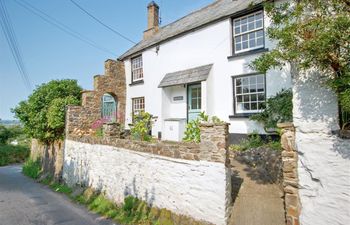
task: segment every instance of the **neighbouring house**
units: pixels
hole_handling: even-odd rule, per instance
[[[178,141],[182,139],[185,128],[187,122],[197,118],[201,110],[211,116],[217,116],[221,119],[231,124],[229,131],[231,142],[238,141],[245,135],[254,131],[265,134],[263,127],[254,121],[249,120],[249,116],[262,110],[266,99],[282,89],[286,89],[291,87],[290,69],[286,68],[262,74],[249,68],[249,63],[263,53],[272,49],[275,45],[266,36],[266,31],[270,24],[269,18],[265,15],[262,0],[217,0],[211,4],[163,27],[159,26],[159,7],[153,0],[148,6],[148,26],[141,41],[118,58],[125,64],[126,88],[125,126],[127,129],[132,122],[133,115],[141,111],[147,111],[154,116],[152,135],[161,139]]]

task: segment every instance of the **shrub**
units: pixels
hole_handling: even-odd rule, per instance
[[[14,163],[21,163],[25,161],[29,155],[30,152],[28,147],[27,146],[23,146],[17,145],[19,146],[8,145],[4,145],[0,144],[0,166],[3,166]]]
[[[269,98],[266,103],[266,108],[260,113],[254,115],[249,118],[253,120],[260,122],[264,125],[265,129],[273,128],[277,128],[277,123],[286,122],[291,122],[293,119],[292,108],[293,110],[292,97],[292,92],[289,88],[288,90],[283,90],[279,92],[274,96]]]
[[[225,122],[221,120],[216,116],[212,116],[211,118],[203,112],[201,112],[198,117],[198,118],[187,123],[186,129],[184,135],[183,141],[188,142],[194,142],[199,143],[200,141],[200,131],[199,124],[202,122],[208,122],[210,121],[216,124],[221,124]]]
[[[80,92],[82,90],[77,84],[76,80],[54,80],[38,86],[28,98],[28,100],[20,102],[16,108],[12,109],[16,117],[20,120],[24,127],[24,131],[29,137],[37,139],[44,143],[50,143],[56,140],[64,138],[64,122],[65,106],[69,104],[79,104],[81,96]]]
[[[150,134],[151,127],[151,123],[152,115],[146,112],[141,112],[140,114],[134,115],[134,121],[133,126],[131,129],[131,135],[134,139],[144,141],[151,141],[152,138]]]
[[[281,150],[281,146],[280,141],[274,141],[269,138],[265,141],[261,138],[261,136],[256,132],[252,132],[254,133],[249,134],[247,139],[243,139],[239,144],[229,146],[230,150],[237,151],[245,151],[254,148],[263,147],[270,148],[274,150]]]
[[[31,178],[35,179],[39,178],[39,177],[41,173],[41,165],[40,161],[34,161],[30,159],[24,163],[22,170],[23,174]]]

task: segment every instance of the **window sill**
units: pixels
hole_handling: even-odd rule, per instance
[[[140,85],[140,84],[144,84],[144,80],[138,80],[140,81],[135,81],[129,84],[129,86]]]
[[[245,56],[255,54],[266,52],[270,51],[269,50],[268,48],[258,48],[260,49],[251,50],[246,52],[236,53],[238,54],[234,54],[231,56],[226,57],[230,60],[231,59],[233,59],[237,57]]]
[[[230,115],[229,114],[229,119],[242,118],[249,118],[251,116],[257,114],[255,113],[238,113],[240,114]]]

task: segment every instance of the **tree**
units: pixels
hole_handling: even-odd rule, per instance
[[[11,136],[10,132],[5,126],[1,125],[0,125],[0,144],[6,144],[8,140]]]
[[[20,102],[18,106],[12,110],[17,118],[23,123],[24,131],[29,137],[35,138],[45,143],[50,143],[56,140],[64,138],[65,106],[70,104],[77,105],[80,103],[81,93],[82,88],[78,86],[76,80],[68,80],[54,80],[42,85],[38,86],[29,97],[28,100]]]
[[[306,71],[310,69],[314,69],[320,72],[320,76],[322,76],[328,80],[328,84],[337,94],[340,105],[344,116],[341,124],[345,127],[349,122],[345,115],[350,115],[350,0],[292,0],[288,2],[278,5],[271,3],[267,3],[265,8],[268,16],[272,19],[272,25],[267,29],[267,34],[269,38],[277,42],[276,48],[254,60],[251,67],[258,71],[265,72],[272,68],[280,68],[286,64],[289,63],[300,71]]]

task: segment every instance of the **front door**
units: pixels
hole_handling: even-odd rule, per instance
[[[188,88],[188,121],[191,121],[196,119],[200,113],[201,111],[201,84],[196,84],[194,85],[189,85]]]

